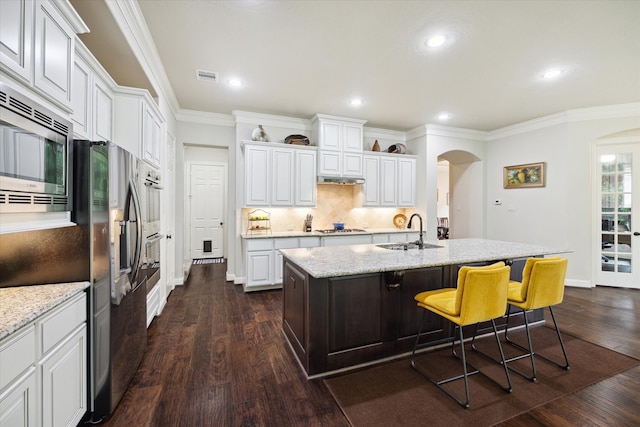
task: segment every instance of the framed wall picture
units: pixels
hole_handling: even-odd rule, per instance
[[[503,174],[503,184],[505,189],[514,188],[543,187],[545,186],[545,165],[544,161],[539,163],[535,163],[511,166],[504,167]]]

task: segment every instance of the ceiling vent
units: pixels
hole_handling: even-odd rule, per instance
[[[202,80],[207,81],[214,83],[218,83],[218,74],[219,73],[210,71],[202,70],[196,70],[197,78],[198,80]]]

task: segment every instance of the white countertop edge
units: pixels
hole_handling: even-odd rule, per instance
[[[84,290],[90,286],[89,281],[77,282],[0,288],[0,340],[6,337]]]

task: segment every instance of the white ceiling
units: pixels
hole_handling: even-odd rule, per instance
[[[321,113],[368,120],[367,126],[403,130],[437,122],[436,115],[444,110],[453,116],[445,125],[487,131],[570,109],[640,102],[640,1],[482,1],[275,1],[137,0],[181,109],[227,114],[239,110],[306,118]],[[95,19],[106,20],[104,13],[89,14],[97,2],[72,0],[79,12],[93,33],[85,42],[120,85],[135,75],[122,62],[122,56],[96,52],[97,41],[89,42],[90,37],[106,40],[106,30],[99,30]],[[425,38],[440,31],[454,40],[444,50],[424,47]],[[196,80],[196,68],[218,72],[221,80],[218,84]],[[562,67],[566,73],[558,81],[542,81],[540,75],[550,67]],[[232,89],[224,82],[231,77],[239,77],[246,83],[242,89]],[[361,97],[365,103],[356,109],[347,104],[353,96]]]

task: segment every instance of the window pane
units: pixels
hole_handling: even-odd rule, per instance
[[[615,199],[616,199],[615,195],[611,194],[606,194],[602,196],[602,211],[605,212],[613,212],[615,208]]]
[[[602,173],[610,173],[615,171],[615,160],[616,160],[614,155],[604,155],[599,159],[601,160],[602,168]]]
[[[631,210],[631,194],[625,193],[627,194],[622,194],[618,195],[618,211],[621,212],[630,212]]]
[[[602,175],[602,190],[600,190],[604,193],[608,193],[616,191],[615,190],[615,176],[613,175]]]
[[[620,172],[631,172],[631,168],[632,154],[630,153],[626,153],[622,154],[618,154],[617,156],[618,166],[617,170]]]
[[[613,231],[615,223],[613,214],[603,214],[602,217],[602,231]]]

